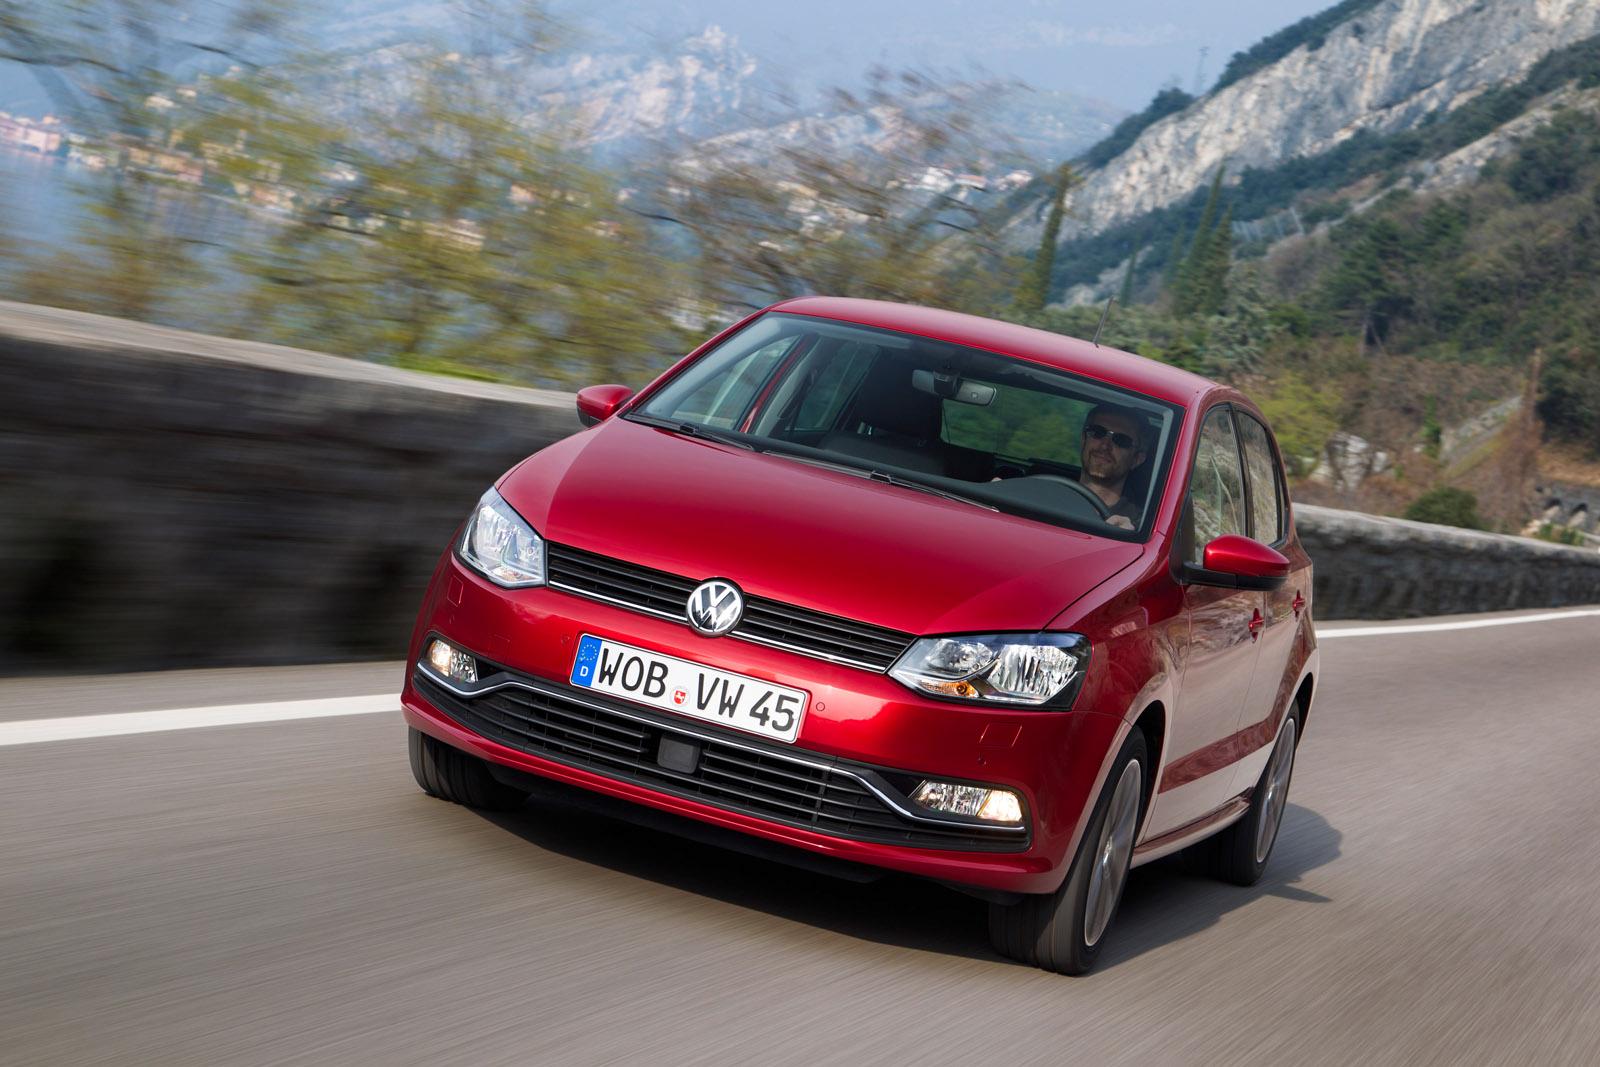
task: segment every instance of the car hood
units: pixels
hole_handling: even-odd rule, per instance
[[[751,594],[916,634],[1040,630],[1074,601],[1140,557],[1142,546],[1094,536],[808,465],[779,455],[759,454],[614,418],[544,449],[507,475],[498,487],[506,500],[548,540],[696,579],[722,576]]]

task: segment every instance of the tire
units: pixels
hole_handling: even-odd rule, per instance
[[[1267,865],[1280,828],[1292,775],[1299,734],[1299,717],[1297,707],[1285,721],[1271,755],[1253,792],[1249,808],[1242,818],[1215,837],[1211,846],[1211,864],[1213,873],[1221,880],[1241,886],[1250,886],[1259,881]]]
[[[412,728],[408,728],[408,743],[411,769],[418,784],[428,795],[470,807],[494,811],[509,811],[520,807],[527,799],[528,793],[506,785],[494,778],[485,762]]]
[[[989,933],[995,950],[1012,959],[1064,975],[1083,975],[1093,967],[1125,888],[1135,836],[1143,814],[1145,782],[1148,778],[1148,758],[1143,734],[1135,729],[1122,745],[1098,799],[1067,877],[1055,893],[1029,896],[1012,905],[990,904]]]

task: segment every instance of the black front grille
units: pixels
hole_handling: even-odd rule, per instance
[[[973,851],[1015,851],[1027,846],[1023,835],[1004,836],[959,826],[916,822],[898,814],[835,759],[810,753],[802,763],[764,751],[759,742],[735,744],[661,722],[646,709],[613,710],[605,698],[527,679],[469,698],[450,692],[420,671],[413,676],[419,692],[440,710],[476,734],[513,749],[722,808],[836,836],[872,842]],[[688,773],[671,769],[658,762],[662,737],[691,742],[699,748],[698,764]]]
[[[747,596],[744,617],[730,635],[819,658],[882,672],[888,669],[913,639],[913,635],[767,599]],[[571,547],[548,544],[548,582],[554,587],[686,623],[686,600],[699,581]]]

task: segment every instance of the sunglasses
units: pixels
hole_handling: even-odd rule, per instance
[[[1135,445],[1135,439],[1130,435],[1120,432],[1112,431],[1100,424],[1089,424],[1084,427],[1084,436],[1097,441],[1109,436],[1114,446],[1124,450],[1132,449]]]

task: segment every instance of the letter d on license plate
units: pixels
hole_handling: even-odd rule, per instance
[[[650,707],[724,725],[783,742],[795,741],[809,700],[809,693],[585,634],[580,640],[570,679],[571,684],[615,695]]]

